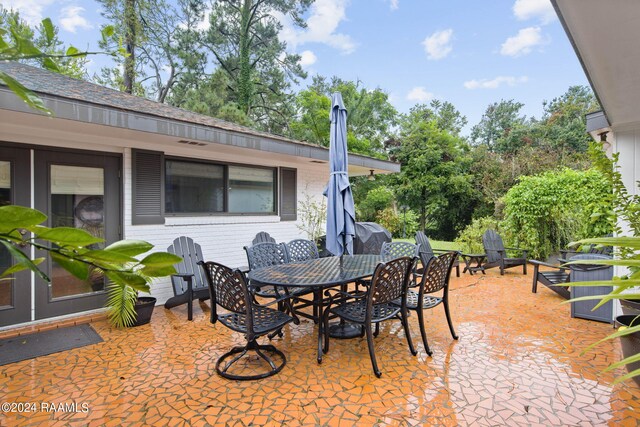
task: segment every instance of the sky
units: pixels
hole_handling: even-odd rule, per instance
[[[380,88],[389,94],[389,99],[399,112],[404,113],[418,103],[428,103],[433,99],[451,102],[470,122],[463,131],[467,135],[471,127],[479,122],[488,105],[497,101],[513,99],[526,105],[521,112],[528,117],[540,118],[543,112],[543,101],[560,96],[572,85],[589,85],[585,75],[549,0],[316,0],[306,15],[307,29],[299,29],[280,16],[284,27],[281,35],[289,51],[301,54],[303,66],[310,77],[300,85],[304,88],[313,75],[337,76],[345,80],[359,81],[367,89]],[[2,0],[4,7],[18,9],[25,20],[33,24],[48,16],[60,29],[60,39],[81,49],[97,49],[100,28],[105,22],[100,13],[100,4],[90,0]],[[106,59],[93,57],[89,65],[89,74],[97,72]]]

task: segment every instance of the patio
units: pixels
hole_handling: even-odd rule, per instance
[[[150,325],[124,330],[113,330],[104,319],[92,324],[105,341],[99,344],[0,367],[1,402],[78,403],[78,412],[0,413],[0,425],[115,425],[329,425],[333,426],[370,425],[612,425],[635,426],[640,424],[640,389],[632,382],[612,386],[612,380],[624,371],[600,372],[621,356],[618,341],[604,343],[582,356],[582,349],[612,332],[612,326],[570,317],[570,305],[558,305],[563,300],[544,286],[532,295],[530,278],[511,271],[501,277],[496,269],[483,275],[452,277],[450,294],[453,319],[460,341],[451,340],[442,308],[426,311],[432,358],[425,356],[414,314],[410,318],[411,330],[419,355],[411,357],[399,322],[384,322],[376,342],[376,352],[383,376],[377,380],[371,369],[365,339],[333,340],[321,366],[316,363],[316,328],[308,319],[286,327],[284,337],[273,342],[289,359],[281,374],[256,382],[231,382],[215,375],[215,360],[231,346],[243,344],[242,337],[219,324],[210,325],[208,303],[194,306],[194,322],[186,321],[186,305],[169,311],[157,306]],[[86,403],[90,411],[83,413],[81,405]]]

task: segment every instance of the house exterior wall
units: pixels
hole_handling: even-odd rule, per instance
[[[623,182],[630,194],[638,194],[638,187],[637,183],[640,179],[640,125],[638,128],[620,131],[615,131],[614,151],[619,153],[619,164]]]
[[[0,132],[0,140],[13,143],[33,144],[37,146],[119,153],[123,155],[122,174],[122,239],[142,239],[154,245],[154,251],[164,251],[179,236],[189,236],[201,245],[204,257],[233,267],[248,265],[243,247],[249,245],[258,231],[269,232],[278,242],[286,242],[296,238],[308,237],[297,227],[301,223],[299,210],[297,221],[281,221],[278,215],[253,216],[249,215],[193,216],[167,216],[164,225],[132,225],[131,148],[162,151],[167,155],[192,160],[207,160],[248,165],[295,168],[297,172],[297,194],[298,208],[307,195],[318,201],[323,199],[322,192],[328,180],[329,168],[328,163],[313,163],[305,158],[270,154],[256,150],[221,147],[193,147],[157,138],[152,135],[81,124],[64,120],[22,116],[9,113]],[[174,294],[168,277],[157,281],[152,287],[152,294],[160,304]]]
[[[612,148],[614,152],[619,153],[618,165],[622,180],[626,188],[630,195],[639,195],[638,184],[640,177],[640,125],[634,127],[627,127],[621,130],[614,130],[613,134]],[[619,302],[615,301],[613,305],[613,318],[622,314],[622,310]],[[629,273],[626,267],[617,266],[614,270],[615,275],[619,276]],[[632,235],[626,224],[621,222],[620,225],[623,230],[623,235]]]
[[[195,242],[201,245],[204,258],[233,267],[247,266],[246,254],[243,247],[249,245],[258,231],[266,231],[279,242],[286,242],[298,238],[307,238],[306,234],[297,227],[301,224],[300,211],[296,221],[281,221],[277,215],[259,216],[165,216],[165,224],[157,225],[132,225],[131,149],[124,149],[123,181],[124,187],[123,199],[124,213],[124,238],[145,240],[154,245],[154,251],[164,251],[178,236],[187,236],[193,238]],[[264,166],[290,167],[297,169],[297,193],[298,207],[307,196],[319,201],[323,199],[322,192],[329,178],[328,165],[312,165],[301,168],[301,164],[284,162],[276,164],[262,162],[255,165]],[[152,294],[161,304],[173,295],[170,279],[166,278],[157,281],[152,287]],[[201,156],[197,159],[220,160],[214,153]],[[179,155],[184,156],[184,152],[176,151],[165,151],[165,155]],[[248,163],[249,157],[243,163]]]

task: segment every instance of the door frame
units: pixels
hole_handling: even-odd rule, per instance
[[[46,147],[38,147],[33,150],[34,178],[34,207],[50,216],[51,190],[50,173],[51,165],[91,167],[104,168],[104,178],[105,239],[107,245],[122,238],[122,189],[121,180],[122,154],[66,149],[58,149]],[[106,302],[107,294],[105,290],[83,294],[56,298],[51,297],[52,288],[50,282],[46,282],[39,277],[35,277],[34,306],[36,320],[102,308]],[[44,256],[47,260],[41,265],[46,273],[50,275],[52,262],[50,257],[43,250],[36,250],[36,256]],[[50,217],[45,224],[51,226]]]
[[[12,144],[0,143],[0,160],[11,162],[11,204],[25,206],[31,206],[31,149]],[[31,271],[25,270],[12,275],[10,280],[12,303],[8,306],[0,306],[0,327],[20,323],[32,321],[32,294]],[[27,247],[22,250],[29,256],[31,255],[31,248]]]

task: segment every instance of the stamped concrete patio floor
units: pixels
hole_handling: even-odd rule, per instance
[[[193,323],[186,320],[186,306],[168,310],[157,306],[150,325],[117,331],[101,320],[92,324],[105,341],[98,344],[0,367],[0,401],[5,402],[34,402],[39,410],[42,403],[77,403],[77,412],[0,413],[0,425],[58,425],[62,426],[177,425],[326,425],[330,426],[377,425],[413,426],[420,425],[557,425],[568,426],[607,425],[640,426],[640,389],[632,382],[612,386],[613,377],[624,371],[602,372],[610,363],[620,359],[619,341],[605,342],[582,356],[582,349],[613,332],[610,325],[570,317],[570,307],[543,285],[532,295],[530,278],[510,271],[502,278],[495,269],[484,275],[452,277],[451,299],[453,318],[460,340],[451,340],[442,308],[427,311],[428,333],[434,357],[428,357],[422,346],[415,314],[410,317],[411,332],[418,351],[417,358],[410,354],[399,322],[385,322],[374,344],[383,376],[379,380],[372,373],[365,339],[333,340],[321,366],[316,363],[316,330],[313,322],[302,320],[299,326],[287,325],[284,336],[272,342],[287,355],[288,363],[280,374],[261,381],[243,382],[224,380],[215,373],[215,360],[232,346],[244,343],[242,337],[219,324],[211,325],[208,320],[209,309],[206,303],[196,304]]]

